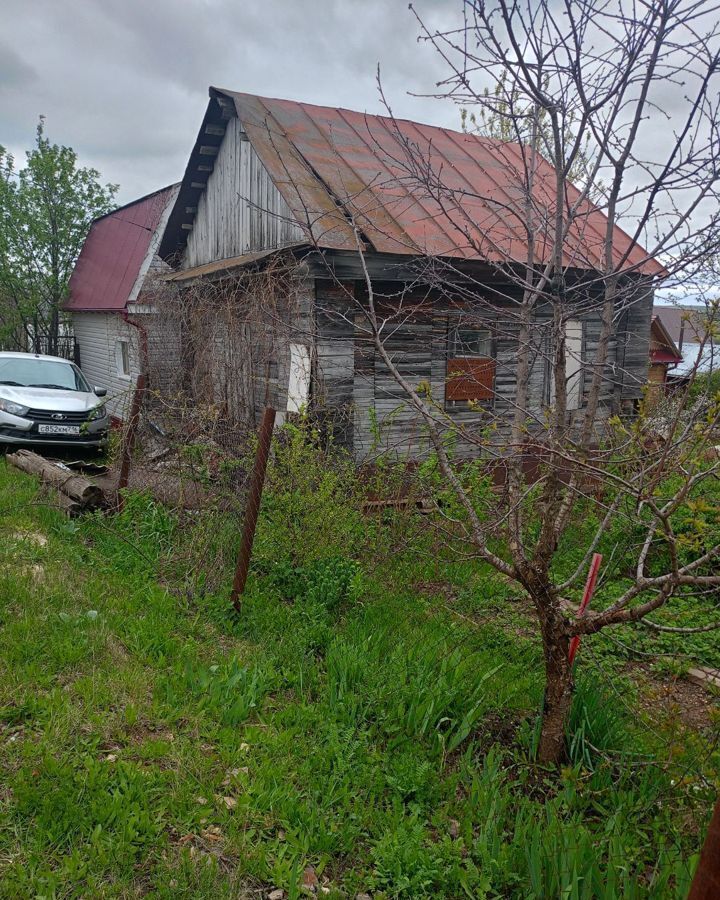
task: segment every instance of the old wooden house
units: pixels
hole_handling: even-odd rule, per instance
[[[500,421],[513,410],[518,336],[516,310],[520,289],[510,271],[528,252],[520,205],[521,147],[468,134],[351,111],[259,97],[211,88],[209,103],[160,244],[159,255],[175,269],[165,280],[174,298],[166,312],[183,307],[184,364],[198,397],[215,404],[223,415],[252,425],[266,402],[291,413],[307,405],[359,459],[379,447],[416,457],[426,445],[422,424],[369,338],[365,312],[370,288],[384,326],[384,346],[405,377],[423,389],[441,415],[469,431],[491,415]],[[632,271],[635,301],[617,315],[602,394],[602,413],[629,407],[642,396],[647,377],[653,279],[663,270],[618,228],[614,243]],[[583,291],[600,264],[605,216],[589,205],[566,241],[563,261],[566,288],[578,294],[577,314],[565,324],[569,410],[582,410],[587,383],[585,361],[594,352],[599,332],[599,312]],[[548,310],[539,306],[533,331],[532,406],[540,421],[549,402],[552,377],[547,361]],[[542,161],[536,174],[532,200],[541,210],[554,170]],[[435,179],[442,179],[444,194],[434,189]],[[473,450],[460,434],[460,450]]]

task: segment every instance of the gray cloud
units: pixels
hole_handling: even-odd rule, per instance
[[[52,140],[75,147],[83,164],[95,166],[106,180],[121,184],[120,200],[127,201],[180,178],[207,103],[207,89],[210,84],[235,90],[373,112],[383,112],[375,81],[379,63],[386,95],[396,115],[425,122],[458,127],[460,114],[452,102],[412,96],[432,93],[449,72],[439,54],[425,42],[418,42],[419,26],[404,0],[105,0],[2,0],[4,28],[0,48],[0,142],[20,159],[33,140],[38,114],[45,114],[47,134]],[[640,147],[649,159],[661,152],[673,127],[663,117],[685,107],[686,85],[666,82],[656,86],[656,113],[644,124]],[[414,0],[430,29],[447,30],[460,21],[462,0]],[[482,69],[474,74],[474,87],[480,90],[488,76]]]
[[[15,50],[4,42],[0,42],[0,93],[28,87],[36,79],[37,75],[33,67],[26,62]]]
[[[0,141],[19,156],[31,145],[38,114],[45,114],[49,138],[75,147],[83,163],[97,167],[106,180],[120,183],[124,201],[180,178],[205,108],[209,84],[241,91],[382,113],[375,82],[377,64],[381,66],[384,87],[396,115],[456,127],[459,115],[450,103],[411,97],[409,93],[428,93],[444,73],[442,62],[429,47],[417,43],[418,26],[405,0],[243,0],[105,0],[101,3],[90,0],[3,0],[6,42],[16,50],[0,53]],[[450,21],[459,9],[456,0],[424,0],[433,22]]]

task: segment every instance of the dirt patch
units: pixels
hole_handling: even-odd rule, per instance
[[[413,584],[413,589],[422,596],[433,598],[441,597],[447,602],[454,602],[457,598],[457,594],[454,585],[447,581],[421,581]]]
[[[149,493],[155,501],[172,508],[199,509],[207,507],[211,501],[209,491],[196,482],[168,471],[161,471],[141,465],[136,465],[131,468],[128,489],[132,491]],[[102,475],[94,476],[91,480],[101,488],[111,504],[116,496],[119,477],[119,471],[117,467]]]
[[[48,541],[47,537],[39,532],[27,531],[18,531],[13,534],[13,539],[16,541],[30,543],[38,547],[44,547],[47,545]]]
[[[678,720],[688,727],[699,730],[712,728],[714,715],[718,707],[717,697],[710,691],[689,681],[682,676],[660,675],[644,663],[631,663],[625,666],[625,670],[641,686],[643,694],[642,703],[649,714],[669,720]]]

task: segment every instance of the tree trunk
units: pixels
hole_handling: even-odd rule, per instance
[[[47,351],[49,355],[57,355],[59,344],[59,311],[57,301],[53,299],[51,309],[49,325],[48,340],[48,349]]]
[[[546,675],[546,685],[542,719],[542,725],[538,753],[538,762],[545,764],[560,764],[566,756],[566,729],[572,703],[573,693],[572,669],[568,658],[569,640],[565,634],[558,633],[559,629],[550,626],[543,629],[543,639]]]

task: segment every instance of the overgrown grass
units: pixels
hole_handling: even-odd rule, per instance
[[[68,522],[39,495],[35,482],[0,464],[0,512],[5,539],[0,550],[0,895],[8,897],[241,897],[276,885],[298,898],[304,869],[311,865],[331,898],[369,891],[375,898],[546,897],[586,898],[685,897],[717,773],[717,757],[690,758],[681,734],[648,729],[607,691],[600,666],[611,657],[586,652],[580,668],[570,742],[571,762],[561,774],[539,771],[531,761],[542,694],[541,659],[526,611],[503,581],[474,565],[430,549],[419,533],[400,553],[377,556],[392,545],[395,522],[363,518],[343,487],[347,473],[304,458],[298,444],[273,465],[292,465],[294,489],[281,470],[272,475],[259,533],[254,570],[239,618],[227,604],[232,527],[225,523],[225,541],[198,540],[202,522],[181,522],[144,496],[130,496],[121,517]],[[172,564],[176,551],[196,540],[217,555],[203,562],[221,572],[209,592],[198,570],[180,572]],[[611,684],[632,707],[633,683],[616,679]],[[449,584],[452,597],[435,593]]]

